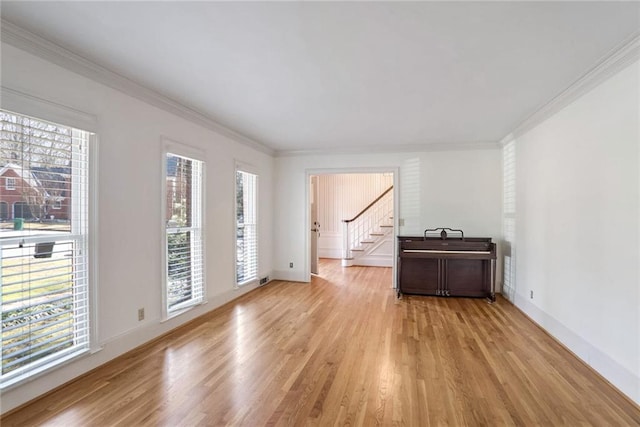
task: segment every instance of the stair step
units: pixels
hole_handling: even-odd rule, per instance
[[[365,250],[362,248],[352,248],[351,251],[354,252],[362,252]]]
[[[378,232],[374,232],[370,233],[370,236],[384,236],[384,233]]]
[[[391,225],[380,225],[381,228],[392,228],[395,226]]]
[[[359,242],[362,244],[368,244],[375,243],[375,241],[371,240],[366,240]]]

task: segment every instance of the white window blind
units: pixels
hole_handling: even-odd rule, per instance
[[[167,153],[165,166],[166,210],[166,277],[165,284],[166,314],[170,315],[186,308],[204,302],[204,276],[203,253],[204,249],[203,234],[203,162],[175,154]]]
[[[257,211],[257,194],[258,188],[257,175],[238,169],[236,172],[236,281],[237,285],[242,285],[257,279],[258,273]]]
[[[89,209],[88,155],[92,133],[0,110],[0,175],[14,177],[14,191],[1,191],[4,221],[0,223],[0,290],[2,318],[1,339],[2,367],[0,382],[2,387],[9,386],[88,351],[90,347],[89,251],[88,245]],[[53,215],[53,206],[60,206]]]
[[[508,214],[510,215],[515,214],[516,209],[515,202],[516,189],[515,172],[515,142],[511,141],[503,147],[503,210],[505,215]]]
[[[503,292],[510,300],[513,300],[515,291],[515,242],[516,200],[516,171],[515,142],[511,141],[503,146],[503,233],[505,242],[504,255]]]

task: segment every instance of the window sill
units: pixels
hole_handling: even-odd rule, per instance
[[[33,381],[62,367],[74,362],[83,357],[95,353],[88,349],[83,349],[69,354],[50,363],[44,364],[31,370],[28,375],[26,373],[7,380],[0,385],[0,390],[4,392],[21,386],[28,382]]]
[[[167,313],[165,317],[161,320],[161,324],[162,323],[166,322],[202,305],[208,304],[208,300],[203,300],[203,301],[183,307],[172,312],[171,313]]]

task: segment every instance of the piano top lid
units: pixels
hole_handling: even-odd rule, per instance
[[[443,240],[437,237],[431,238],[425,238],[421,236],[398,236],[398,248],[400,257],[441,258],[496,259],[496,244],[491,242],[491,238],[476,237],[461,239],[449,239]]]
[[[396,236],[398,240],[413,241],[419,241],[442,242],[479,242],[492,243],[492,237],[466,237],[463,239],[459,237],[447,237],[446,239],[442,239],[436,236],[426,236],[428,237],[412,235],[407,236],[403,235]]]

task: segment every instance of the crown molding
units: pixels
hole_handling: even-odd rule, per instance
[[[267,146],[221,124],[206,115],[180,103],[158,92],[148,88],[115,72],[110,70],[40,36],[26,30],[8,21],[1,19],[1,40],[17,48],[37,56],[73,72],[105,85],[168,112],[221,134],[237,142],[272,156],[274,155],[274,150]]]
[[[537,126],[618,72],[640,59],[640,32],[637,32],[617,46],[607,54],[590,69],[555,97],[545,104],[521,123],[510,133],[501,139],[499,143],[501,147]]]
[[[385,153],[414,152],[452,151],[475,150],[493,150],[502,148],[500,143],[491,141],[478,141],[476,142],[431,142],[422,144],[400,145],[377,146],[361,147],[347,147],[333,148],[318,150],[313,149],[309,150],[275,150],[275,157],[313,156],[328,155],[338,155],[342,154],[349,155],[355,155]]]

